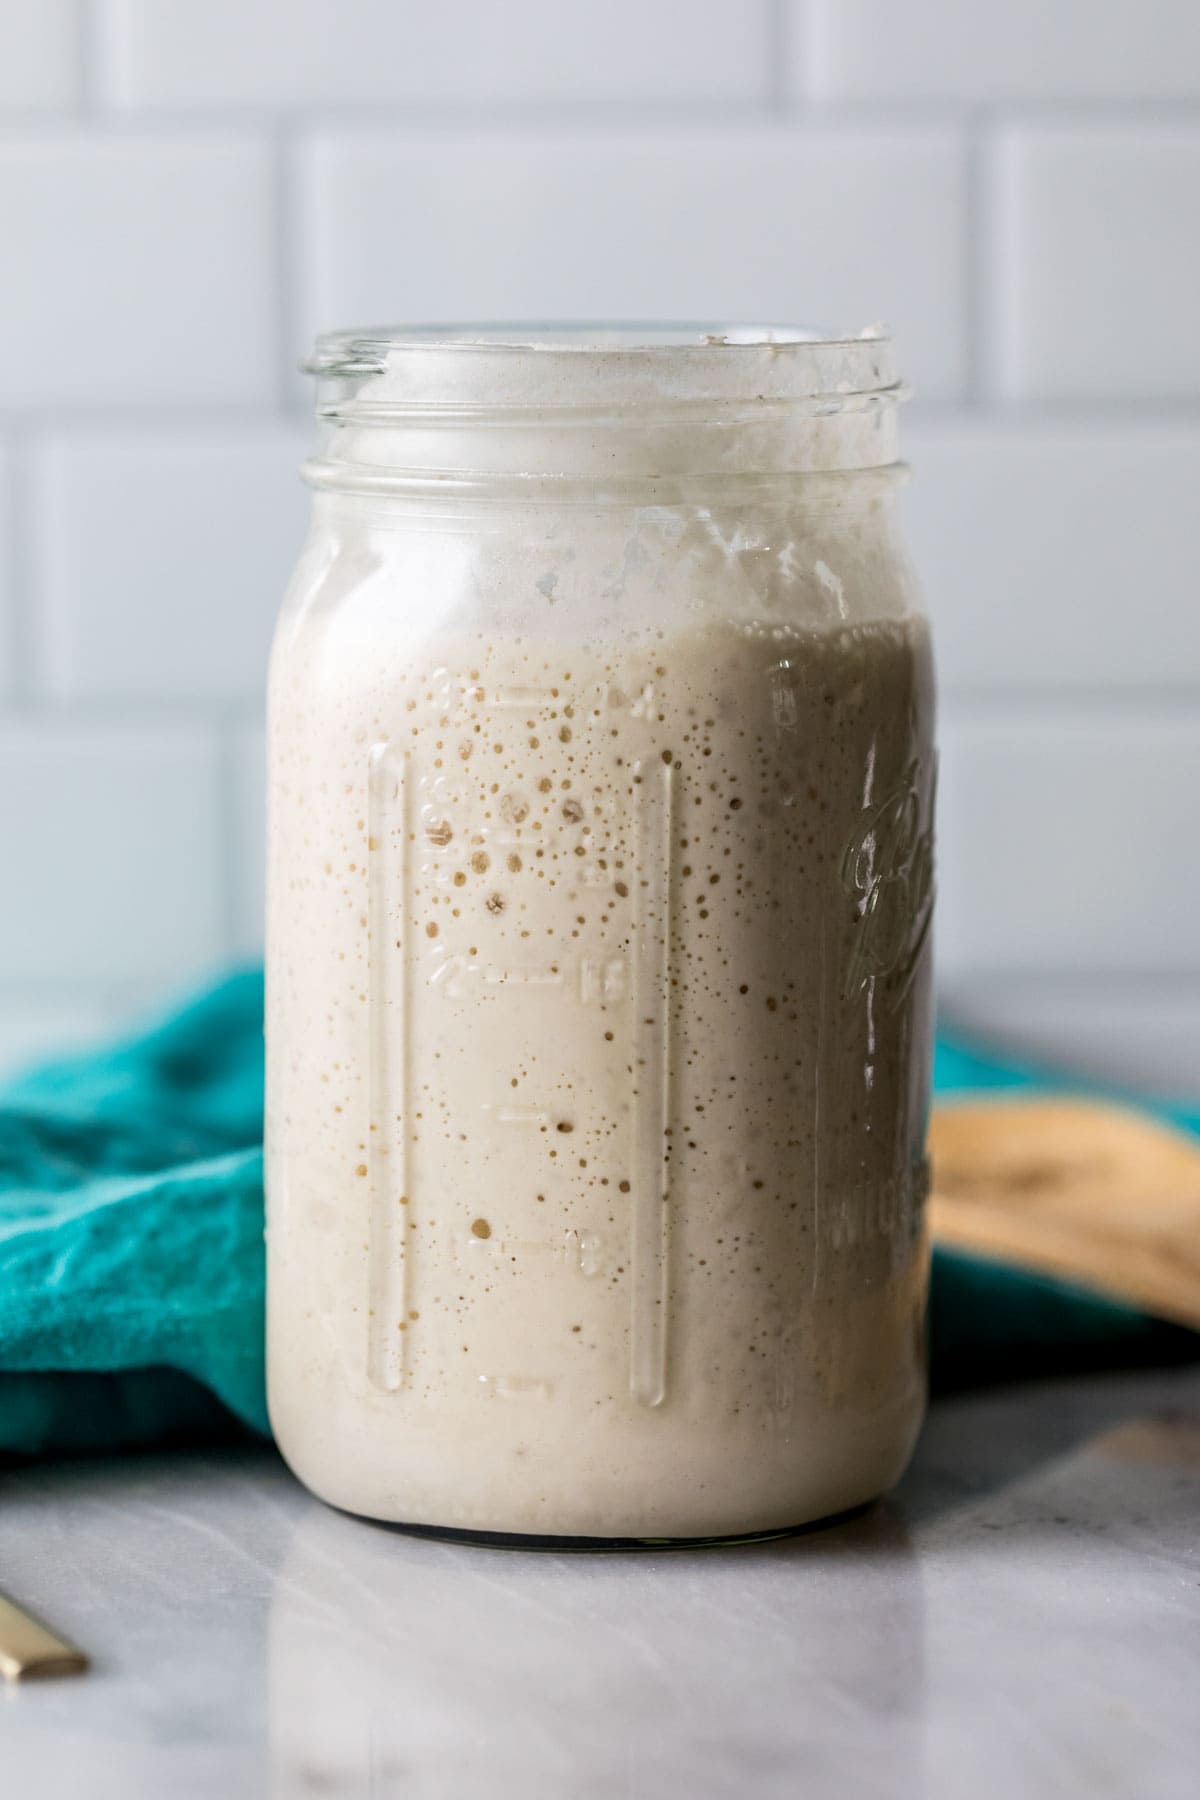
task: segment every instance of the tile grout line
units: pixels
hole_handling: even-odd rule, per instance
[[[33,597],[35,582],[33,475],[30,456],[30,432],[21,430],[6,434],[7,471],[5,516],[8,541],[7,573],[11,589],[10,623],[9,628],[10,674],[7,711],[13,716],[41,697],[38,693],[36,640]]]
[[[987,399],[991,329],[992,317],[988,278],[993,266],[991,196],[986,161],[990,151],[987,116],[981,109],[973,111],[964,124],[965,171],[964,218],[964,287],[965,399],[972,414],[984,409]]]
[[[76,726],[85,731],[103,733],[114,729],[202,731],[220,727],[227,717],[232,730],[257,723],[258,713],[252,710],[221,709],[221,702],[204,697],[122,695],[118,690],[100,694],[13,693],[4,713],[9,720],[44,727]]]
[[[98,11],[100,0],[75,0],[75,76],[76,90],[75,111],[90,123],[99,111],[97,77],[104,60],[101,32],[102,24],[111,22],[102,20]]]
[[[76,102],[73,111],[89,120],[95,107],[95,66],[97,62],[97,22],[94,0],[76,0]]]
[[[791,50],[792,22],[788,15],[787,0],[766,0],[766,48],[768,59],[765,87],[765,108],[771,114],[777,115],[788,109],[798,97],[793,92],[789,77],[788,58]]]
[[[221,865],[220,874],[219,909],[220,935],[226,962],[232,963],[240,959],[240,901],[242,866],[244,847],[241,842],[237,732],[239,728],[238,720],[227,709],[216,724],[218,820]]]
[[[1082,686],[1073,689],[1061,684],[1040,688],[1016,683],[992,688],[946,682],[939,692],[939,719],[942,732],[1024,727],[1053,728],[1062,736],[1103,725],[1107,732],[1130,734],[1177,733],[1182,727],[1188,735],[1200,731],[1196,685],[1173,687],[1147,681],[1123,687]]]
[[[15,518],[18,508],[17,484],[14,469],[14,452],[11,438],[0,435],[0,718],[11,715],[12,702],[17,696],[18,669],[21,660],[18,639],[19,582],[15,544]]]
[[[1123,967],[1085,965],[1065,969],[1060,963],[1050,970],[1025,963],[1001,967],[980,965],[943,969],[937,978],[943,1002],[952,996],[952,989],[969,987],[975,995],[1009,997],[1015,987],[1034,987],[1040,996],[1060,1000],[1073,994],[1092,1002],[1097,996],[1097,979],[1103,980],[1099,995],[1106,1005],[1131,1007],[1144,1004],[1148,996],[1154,1005],[1175,1004],[1184,1012],[1200,1011],[1200,970],[1152,968],[1135,962]]]
[[[272,202],[274,213],[273,257],[275,272],[274,328],[276,335],[276,354],[277,402],[283,417],[294,417],[296,410],[295,382],[296,372],[292,362],[296,349],[295,335],[298,327],[295,304],[295,288],[298,282],[300,238],[298,227],[299,197],[297,183],[295,128],[289,121],[283,121],[276,128],[273,141],[274,171]]]
[[[69,107],[15,108],[0,121],[0,139],[26,139],[32,127],[39,138],[77,137],[81,123],[98,139],[221,139],[224,134],[262,135],[308,131],[405,138],[423,134],[573,134],[752,129],[778,109],[814,128],[860,129],[866,132],[960,128],[984,114],[1021,128],[1131,132],[1200,129],[1200,98],[1132,100],[1118,97],[978,100],[940,96],[844,97],[812,94],[807,73],[796,88],[789,83],[786,58],[798,33],[781,0],[769,0],[767,41],[773,64],[766,72],[767,99],[719,96],[639,98],[606,97],[582,100],[456,98],[397,102],[315,103],[286,107],[269,104],[114,105],[97,76],[109,57],[92,18],[81,30],[77,67],[83,77],[83,90]],[[800,41],[807,45],[812,31],[800,26]]]
[[[85,122],[98,138],[133,141],[187,138],[220,141],[225,134],[267,136],[277,132],[345,133],[350,138],[378,135],[403,139],[422,134],[521,135],[529,133],[614,135],[623,132],[754,128],[767,111],[762,90],[753,98],[717,95],[647,98],[613,96],[583,99],[459,98],[335,104],[161,104],[147,101],[121,108],[106,104],[102,91]],[[75,103],[68,109],[39,106],[0,117],[0,139],[25,137],[34,122],[40,137],[79,136],[80,106]],[[924,104],[885,111],[884,126],[910,121],[924,125],[931,114],[961,116],[962,107],[940,108]],[[872,125],[873,117],[854,105],[831,102],[826,109],[830,123]],[[89,100],[98,60],[88,51]]]
[[[32,126],[39,138],[77,137],[82,122],[97,139],[147,140],[180,139],[220,141],[227,134],[268,137],[312,132],[405,139],[424,134],[505,135],[546,132],[549,136],[711,130],[718,133],[754,128],[778,110],[812,128],[874,132],[960,128],[984,113],[1028,129],[1109,129],[1119,132],[1200,128],[1200,101],[1059,100],[990,102],[940,97],[851,98],[812,93],[807,73],[793,85],[789,61],[796,40],[806,46],[812,30],[797,29],[782,0],[767,0],[769,65],[762,93],[753,99],[716,96],[566,100],[413,99],[406,102],[315,103],[286,107],[269,104],[115,105],[97,75],[107,62],[107,46],[96,49],[96,25],[89,22],[76,65],[84,72],[84,90],[70,106],[14,109],[0,121],[0,140],[27,137]]]

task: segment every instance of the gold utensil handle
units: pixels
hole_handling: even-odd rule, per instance
[[[0,1677],[13,1681],[36,1676],[49,1676],[82,1673],[88,1667],[88,1659],[80,1650],[25,1613],[11,1600],[0,1594]]]

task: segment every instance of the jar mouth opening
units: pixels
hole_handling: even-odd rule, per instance
[[[319,411],[337,416],[366,403],[373,411],[436,407],[579,409],[592,405],[789,402],[849,403],[873,396],[889,400],[905,398],[906,391],[897,379],[893,341],[883,326],[848,335],[795,325],[760,326],[719,322],[523,322],[392,325],[322,333],[302,367],[318,378]]]

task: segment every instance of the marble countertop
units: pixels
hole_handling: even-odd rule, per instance
[[[0,1585],[92,1651],[88,1676],[0,1689],[0,1793],[52,1800],[221,1800],[398,1796],[405,1800],[800,1800],[1049,1800],[1053,1797],[1192,1800],[1200,1745],[1200,1369],[1012,1389],[938,1403],[909,1477],[886,1503],[843,1524],[754,1548],[574,1556],[448,1546],[339,1516],[307,1496],[269,1451],[241,1451],[38,1467],[0,1475]]]

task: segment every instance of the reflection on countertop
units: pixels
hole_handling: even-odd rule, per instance
[[[937,1404],[910,1476],[886,1503],[834,1526],[772,1543],[726,1549],[581,1555],[471,1548],[424,1539],[338,1515],[307,1496],[267,1450],[12,1469],[0,1477],[0,1583],[91,1650],[96,1668],[86,1680],[0,1692],[0,1773],[5,1791],[73,1800],[233,1800],[303,1796],[606,1800],[675,1794],[698,1800],[900,1796],[1012,1800],[1105,1791],[1155,1800],[1190,1794],[1200,1743],[1194,1696],[1200,1653],[1200,1370],[1011,1388]]]

